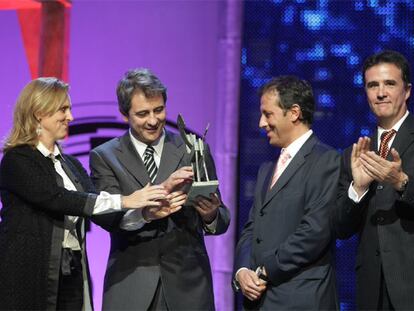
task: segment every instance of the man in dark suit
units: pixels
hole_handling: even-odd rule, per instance
[[[259,126],[267,132],[270,145],[282,148],[277,164],[271,162],[265,163],[259,169],[253,206],[237,246],[236,254],[234,287],[240,288],[244,296],[244,308],[249,309],[274,310],[332,310],[337,308],[334,270],[332,266],[330,214],[336,192],[336,184],[339,178],[340,162],[337,152],[317,139],[310,128],[313,120],[314,100],[311,87],[308,82],[292,76],[283,76],[269,81],[261,90],[260,110],[261,114]]]
[[[360,310],[414,310],[414,182],[414,118],[408,113],[407,104],[411,89],[409,65],[404,56],[394,51],[383,51],[368,58],[365,62],[363,68],[364,85],[369,105],[377,119],[378,127],[371,138],[364,137],[344,152],[342,162],[337,213],[335,213],[335,227],[340,238],[348,238],[356,233],[360,236],[356,263],[357,285],[357,305]]]
[[[103,309],[123,310],[127,309],[142,310],[214,310],[214,303],[211,270],[204,242],[204,234],[222,234],[227,230],[229,223],[229,210],[221,203],[219,191],[208,198],[199,197],[193,206],[184,206],[179,210],[171,210],[167,208],[147,207],[134,213],[119,213],[117,217],[103,216],[97,221],[111,233],[111,247],[105,279],[103,305]],[[165,130],[166,114],[166,89],[158,78],[146,69],[130,70],[119,83],[117,90],[119,109],[129,122],[130,130],[122,136],[114,139],[92,150],[90,160],[92,177],[98,189],[113,193],[128,194],[136,189],[145,188],[148,183],[162,184],[171,194],[169,198],[174,204],[181,196],[174,197],[174,185],[187,181],[192,175],[189,156],[186,150],[186,146],[181,137]],[[216,179],[214,162],[207,147],[206,154],[206,166],[211,178]]]

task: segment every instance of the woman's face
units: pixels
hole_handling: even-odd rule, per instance
[[[68,98],[56,113],[48,116],[44,116],[40,118],[40,123],[42,128],[40,133],[39,140],[47,146],[53,144],[57,141],[66,137],[68,133],[69,128],[69,124],[73,119],[71,111],[71,104]]]

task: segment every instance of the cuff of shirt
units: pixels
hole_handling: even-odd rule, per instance
[[[250,270],[246,267],[242,267],[240,268],[236,271],[234,279],[235,278],[238,282],[237,276],[240,271],[245,270]]]
[[[235,292],[239,292],[240,290],[240,286],[239,282],[237,278],[238,273],[242,270],[249,270],[245,267],[241,267],[243,268],[238,269],[236,273],[235,274],[234,279],[232,281],[232,285],[233,289]]]
[[[134,231],[140,229],[146,224],[148,223],[144,218],[142,214],[142,209],[133,209],[135,210],[130,210],[126,212],[122,219],[120,224],[120,228],[129,231]]]
[[[117,212],[121,211],[121,196],[118,194],[110,194],[107,192],[103,191],[96,197],[96,201],[94,202],[93,215],[106,214],[106,213]]]
[[[366,190],[359,198],[357,193],[353,187],[353,183],[352,181],[348,190],[348,197],[353,201],[356,203],[359,203],[367,193],[369,189]]]
[[[204,223],[204,229],[207,233],[214,234],[216,231],[218,219],[219,212],[217,212],[216,218],[209,224]]]

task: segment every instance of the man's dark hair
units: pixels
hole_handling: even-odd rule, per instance
[[[165,104],[167,100],[167,89],[162,83],[150,70],[143,68],[140,68],[127,71],[124,76],[119,82],[117,88],[117,94],[119,109],[123,115],[127,116],[131,107],[131,102],[133,95],[137,92],[142,92],[147,98],[151,98],[162,95]]]
[[[364,61],[363,68],[363,78],[364,86],[366,82],[365,79],[365,74],[368,69],[379,64],[384,63],[394,64],[397,68],[401,69],[402,77],[406,88],[410,85],[410,71],[409,64],[407,60],[401,53],[391,50],[385,50],[370,56]]]
[[[295,103],[300,107],[302,114],[300,121],[306,124],[311,125],[313,121],[313,115],[315,108],[315,102],[311,85],[306,80],[302,80],[295,76],[281,76],[272,79],[259,89],[259,95],[262,96],[266,93],[277,91],[280,99],[280,106],[285,112],[291,108]]]

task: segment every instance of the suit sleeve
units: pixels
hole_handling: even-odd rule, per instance
[[[121,194],[120,185],[113,172],[98,152],[93,149],[90,153],[90,160],[91,179],[95,186],[98,191],[105,191],[111,194]],[[120,223],[126,211],[120,211],[122,212],[108,213],[109,214],[96,215],[92,218],[93,222],[97,224],[106,230],[110,232],[122,230],[120,228]]]
[[[207,230],[206,234],[208,235],[212,234],[217,235],[222,234],[226,232],[229,226],[230,222],[230,213],[228,208],[222,203],[218,210],[217,220],[217,224],[214,233],[208,232]],[[209,177],[212,181],[217,179],[215,164],[210,152],[209,146],[207,144],[206,153],[206,160],[205,160],[208,173],[209,173]],[[219,190],[218,188],[217,193],[221,201],[221,195]]]
[[[240,237],[236,247],[235,259],[234,263],[233,276],[234,279],[236,273],[239,269],[244,267],[251,269],[250,264],[251,248],[251,244],[254,226],[254,211],[255,207],[254,203],[249,213],[248,220],[244,226]]]
[[[397,200],[400,203],[408,206],[413,209],[414,209],[414,172],[411,165],[411,171],[408,167],[408,169],[404,168],[405,161],[410,161],[409,159],[404,158],[402,161],[403,166],[403,170],[408,176],[409,180],[403,193],[398,193]]]
[[[266,251],[262,254],[262,262],[270,280],[274,284],[278,284],[292,277],[303,268],[313,263],[322,255],[325,250],[331,246],[332,236],[330,225],[330,213],[333,208],[337,190],[337,186],[340,172],[340,158],[336,151],[331,150],[321,154],[309,172],[309,178],[304,183],[306,193],[305,196],[304,214],[295,231],[282,243],[277,248]]]
[[[409,176],[409,181],[404,192],[401,195],[398,200],[399,201],[404,204],[408,205],[412,208],[414,209],[414,175]]]
[[[333,213],[332,214],[332,226],[338,238],[343,239],[347,239],[349,238],[359,231],[363,218],[365,207],[371,194],[368,192],[359,203],[356,203],[349,198],[348,191],[353,179],[350,166],[351,148],[347,148],[344,152],[341,159],[341,168],[336,205]]]
[[[84,216],[91,216],[93,212],[93,208],[97,198],[96,194],[74,191],[70,191],[58,186],[54,175],[50,172],[30,155],[13,150],[9,150],[4,156],[1,165],[0,186],[2,190],[5,190],[16,195],[23,200],[30,203],[34,208],[63,215]]]
[[[98,191],[105,191],[112,194],[121,194],[120,185],[112,170],[101,155],[101,154],[94,150],[90,151],[90,156],[89,160],[90,164],[91,178],[93,183]]]
[[[255,200],[249,212],[248,220],[244,226],[240,237],[236,247],[236,251],[234,265],[234,271],[233,269],[234,274],[241,268],[245,267],[250,269],[254,268],[250,266],[251,250],[251,246],[254,227],[254,218],[256,207],[256,199],[258,196],[256,193]],[[263,173],[266,169],[264,165],[262,165],[259,170],[257,180],[259,180]],[[256,181],[256,186],[255,193],[261,191],[260,186]]]

